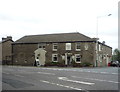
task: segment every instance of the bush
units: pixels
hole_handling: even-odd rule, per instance
[[[88,67],[93,65],[89,62],[83,62],[81,63],[83,67]]]
[[[81,63],[77,63],[74,61],[71,62],[71,63],[73,67],[82,67]]]
[[[74,61],[71,62],[71,63],[73,67],[89,67],[93,65],[89,62],[85,62],[77,63]]]
[[[89,62],[85,62],[77,63],[74,61],[72,61],[71,64],[73,67],[89,67],[93,65]],[[60,62],[46,62],[44,66],[52,66],[65,67],[66,66],[64,61]]]
[[[59,64],[56,62],[46,62],[44,66],[55,66]]]

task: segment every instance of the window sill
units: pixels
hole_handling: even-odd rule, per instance
[[[81,63],[81,61],[74,61],[77,63]]]
[[[76,51],[81,51],[81,49],[76,49]]]
[[[57,51],[57,49],[53,49],[53,51]]]
[[[59,62],[57,61],[51,61],[54,62]]]

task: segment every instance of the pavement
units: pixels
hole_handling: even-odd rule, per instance
[[[109,90],[112,92],[115,90],[115,91],[119,89],[118,84],[119,84],[118,79],[118,69],[120,69],[116,67],[112,67],[94,68],[81,68],[63,67],[32,67],[14,66],[3,66],[2,69],[2,90],[67,90],[77,90],[85,92],[89,92],[92,90],[102,90],[101,92],[103,92],[103,90]]]

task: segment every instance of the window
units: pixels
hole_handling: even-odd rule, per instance
[[[42,48],[42,46],[39,46],[39,48]]]
[[[99,57],[99,61],[102,62],[102,54],[100,54]]]
[[[45,46],[42,47],[45,49]]]
[[[53,51],[57,51],[58,47],[58,45],[59,44],[55,43],[53,45]]]
[[[102,47],[99,43],[99,51],[103,50],[102,49]]]
[[[81,58],[80,54],[75,54],[75,61],[76,63],[80,63],[81,62]]]
[[[45,44],[38,44],[38,48],[42,48],[45,49]]]
[[[66,50],[71,50],[71,43],[66,43]]]
[[[58,62],[58,55],[56,54],[52,54],[52,61],[54,62]]]
[[[88,43],[85,43],[85,50],[88,50]]]
[[[80,43],[76,43],[76,51],[80,51],[81,50],[80,47]]]

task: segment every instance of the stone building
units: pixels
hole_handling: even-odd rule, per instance
[[[7,64],[12,64],[12,45],[13,41],[11,36],[7,36],[7,38],[2,38],[2,41],[0,43],[0,63],[4,65]]]
[[[110,62],[112,54],[112,48],[103,43],[97,41],[95,40],[97,39],[88,37],[80,33],[76,32],[77,33],[65,33],[55,34],[37,35],[33,35],[25,36],[16,41],[12,44],[13,63],[15,65],[27,65],[31,66],[34,65],[36,59],[38,59],[40,65],[45,65],[46,63],[53,62],[57,62],[61,63],[61,62],[65,65],[71,65],[73,61],[78,64],[82,62],[88,62],[94,65],[95,66],[107,66],[108,62]],[[98,54],[97,56],[96,51],[97,49]]]

